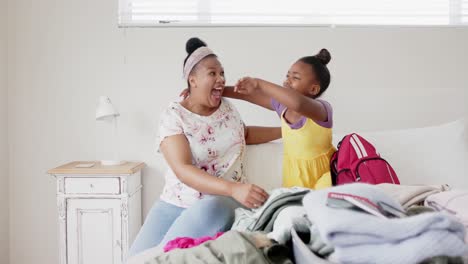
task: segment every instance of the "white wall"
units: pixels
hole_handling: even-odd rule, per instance
[[[7,34],[7,0],[0,0],[0,263],[9,263],[9,197],[8,193],[9,191],[8,162],[8,150],[7,127],[8,123],[7,112]]]
[[[121,151],[124,159],[144,160],[148,165],[144,172],[144,212],[146,213],[162,187],[164,166],[154,151],[156,128],[159,113],[185,86],[181,78],[181,72],[185,41],[192,36],[200,36],[219,54],[230,83],[247,73],[280,82],[291,63],[300,56],[312,54],[324,47],[328,47],[334,57],[330,65],[333,76],[332,86],[326,96],[335,106],[336,130],[341,131],[412,127],[441,123],[467,114],[468,85],[468,29],[454,28],[336,28],[190,28],[120,29],[116,27],[117,0],[43,1],[10,0],[12,11],[10,15],[9,111],[11,228],[10,247],[11,263],[57,263],[57,220],[54,179],[47,175],[45,170],[71,160],[86,160],[96,158],[96,148],[102,147],[96,140],[96,124],[93,117],[98,95],[109,95],[118,106],[122,114],[120,121]],[[247,124],[278,125],[275,115],[243,103],[237,103],[238,107]]]

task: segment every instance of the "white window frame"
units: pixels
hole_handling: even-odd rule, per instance
[[[119,8],[118,21],[119,27],[125,28],[134,27],[253,27],[334,27],[338,26],[343,27],[375,27],[373,26],[383,27],[468,27],[468,0],[447,0],[449,3],[447,16],[440,16],[447,22],[445,23],[382,23],[334,23],[312,23],[304,22],[294,23],[288,22],[284,23],[280,22],[254,23],[215,23],[210,20],[210,9],[211,1],[215,2],[217,0],[198,0],[198,12],[191,15],[198,16],[198,21],[179,21],[175,19],[165,19],[146,21],[141,20],[133,21],[132,16],[131,3],[136,0],[119,0]],[[147,2],[156,1],[166,1],[170,2],[174,0],[146,0]],[[323,17],[328,18],[333,16],[326,15]],[[417,16],[412,17],[407,17],[413,19]],[[424,18],[424,15],[419,16]]]

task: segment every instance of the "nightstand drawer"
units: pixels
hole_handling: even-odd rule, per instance
[[[94,178],[86,177],[64,177],[65,193],[70,194],[120,194],[120,178],[116,177]]]

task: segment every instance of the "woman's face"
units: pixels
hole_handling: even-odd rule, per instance
[[[191,74],[189,80],[191,88],[190,92],[192,99],[194,99],[199,103],[204,105],[208,107],[219,107],[225,85],[224,69],[218,59],[214,56],[210,56],[200,61]]]
[[[317,84],[315,77],[312,71],[311,65],[305,63],[301,61],[298,61],[291,66],[286,76],[286,78],[283,84],[284,87],[293,89],[302,94],[309,96],[311,92],[312,87]]]

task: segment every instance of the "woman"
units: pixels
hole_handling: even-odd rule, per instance
[[[186,48],[188,55],[184,62],[183,74],[188,83],[190,96],[180,102],[171,103],[161,116],[160,123],[160,149],[170,168],[165,176],[166,182],[160,200],[156,202],[147,217],[128,254],[132,256],[146,249],[165,243],[177,237],[192,237],[211,236],[220,231],[225,231],[230,228],[234,219],[234,209],[242,205],[249,208],[260,207],[268,197],[266,191],[255,185],[246,183],[242,162],[246,144],[255,144],[264,143],[281,137],[280,128],[245,127],[235,107],[221,97],[225,84],[224,71],[215,54],[199,38],[192,38],[187,43]]]

